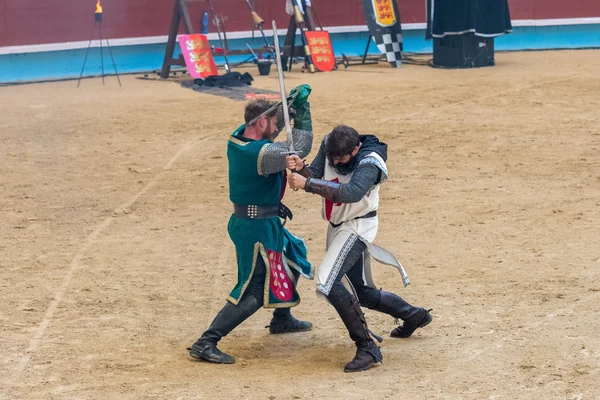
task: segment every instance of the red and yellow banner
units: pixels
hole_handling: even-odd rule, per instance
[[[324,72],[328,72],[333,70],[335,66],[335,56],[331,44],[329,34],[327,31],[306,31],[305,33],[313,63],[318,70]]]
[[[201,34],[193,34],[191,35],[183,35],[179,36],[179,41],[181,49],[188,71],[193,78],[204,78],[218,75],[217,69],[212,55],[210,46],[207,37]]]
[[[374,11],[375,16],[377,23],[381,26],[393,26],[396,22],[396,17],[394,9],[393,0],[372,0]]]

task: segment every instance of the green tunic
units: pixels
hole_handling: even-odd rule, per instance
[[[303,240],[291,234],[283,225],[279,217],[260,219],[241,219],[232,214],[228,226],[228,232],[236,248],[238,269],[238,281],[227,299],[234,304],[238,303],[245,291],[253,275],[257,257],[263,257],[267,269],[264,290],[264,307],[272,308],[296,306],[301,301],[296,289],[296,282],[291,270],[292,267],[308,279],[313,279],[314,269],[307,260],[307,249]],[[259,174],[260,165],[259,154],[262,147],[271,143],[268,139],[256,140],[249,139],[242,136],[246,125],[241,125],[229,139],[227,152],[229,167],[230,200],[236,204],[266,206],[278,205],[285,180],[283,171],[265,176]]]

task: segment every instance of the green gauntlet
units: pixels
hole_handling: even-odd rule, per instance
[[[303,84],[294,88],[290,92],[290,96],[291,96],[297,93],[296,97],[290,106],[296,109],[301,108],[308,100],[308,98],[312,90],[308,84]]]
[[[297,129],[307,131],[312,131],[312,124],[310,108],[310,103],[308,102],[308,98],[312,90],[310,86],[306,84],[303,84],[291,90],[290,95],[298,94],[290,106],[296,110],[296,114],[294,118],[294,128]]]

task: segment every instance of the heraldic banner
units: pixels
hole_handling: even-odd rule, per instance
[[[181,49],[188,71],[192,77],[197,78],[195,79],[218,75],[217,69],[212,55],[210,45],[206,36],[202,34],[194,34],[190,35],[182,35],[178,38]]]
[[[328,72],[333,70],[335,66],[335,56],[332,47],[328,31],[306,31],[305,33],[313,63],[318,70],[324,72]]]

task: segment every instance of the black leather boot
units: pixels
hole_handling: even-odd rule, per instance
[[[210,326],[194,344],[189,349],[189,355],[193,358],[220,364],[233,364],[235,361],[234,357],[222,352],[217,348],[217,344],[220,339],[228,334],[236,327],[262,307],[256,298],[248,293],[241,300],[237,306],[228,301],[214,319]]]
[[[367,327],[366,320],[359,303],[353,296],[351,299],[342,301],[340,304],[333,304],[349,332],[351,339],[356,343],[357,351],[353,360],[345,366],[344,372],[356,372],[368,370],[373,364],[382,362],[383,357],[380,349],[371,338]]]
[[[278,334],[300,332],[304,332],[312,330],[312,323],[307,321],[301,321],[292,316],[289,308],[277,308],[273,313],[273,317],[268,327],[271,334]]]
[[[391,337],[400,338],[407,338],[411,336],[416,329],[424,327],[432,322],[432,316],[429,311],[423,308],[414,307],[395,294],[389,292],[381,291],[381,296],[379,304],[373,309],[386,314],[403,321],[403,325],[396,327],[391,333]]]

